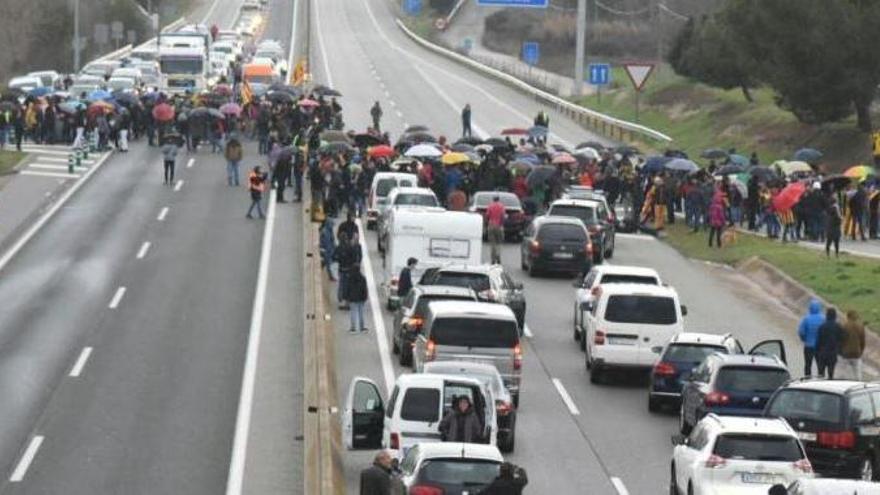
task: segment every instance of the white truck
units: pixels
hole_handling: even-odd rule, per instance
[[[210,67],[205,53],[201,48],[185,47],[172,47],[162,46],[159,55],[159,66],[164,79],[162,87],[165,91],[171,93],[182,93],[188,91],[196,92],[207,89]]]

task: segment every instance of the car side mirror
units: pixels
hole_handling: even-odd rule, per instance
[[[688,312],[687,306],[683,305],[681,305],[681,310],[682,316],[687,316]]]
[[[681,434],[671,435],[671,442],[673,446],[686,445],[688,444],[688,438]]]

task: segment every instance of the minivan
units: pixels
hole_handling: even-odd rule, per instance
[[[384,212],[387,202],[388,196],[392,190],[398,187],[416,187],[418,183],[417,176],[409,173],[391,172],[377,172],[373,178],[367,202],[367,228],[371,229],[375,228],[379,216]]]
[[[426,362],[448,360],[475,361],[493,365],[497,368],[513,398],[514,404],[518,408],[522,360],[522,350],[517,320],[512,310],[504,305],[481,302],[451,301],[438,301],[429,303],[423,331],[416,338],[413,350],[414,368],[421,373]]]

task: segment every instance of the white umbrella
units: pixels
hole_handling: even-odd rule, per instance
[[[585,147],[576,150],[573,154],[579,156],[594,160],[600,160],[600,155],[596,149],[589,147]]]
[[[434,146],[427,144],[419,144],[409,148],[406,152],[404,156],[413,157],[422,157],[426,158],[439,157],[443,154],[439,149]]]

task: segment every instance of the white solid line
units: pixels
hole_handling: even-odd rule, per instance
[[[226,495],[238,495],[242,493],[244,471],[252,410],[256,375],[259,353],[271,252],[274,227],[276,199],[276,195],[270,195],[265,228],[263,234],[260,260],[247,346],[240,397],[236,420],[234,439],[226,490]]]
[[[56,150],[46,149],[39,149],[23,147],[23,151],[31,154],[42,155],[48,155],[65,156],[70,155],[71,151]]]
[[[361,219],[355,220],[359,230],[359,238],[364,240],[361,242],[362,256],[362,262],[364,266],[364,273],[370,293],[368,298],[370,305],[382,369],[387,392],[390,395],[396,379],[390,357],[390,353],[388,345],[387,333],[383,316],[379,301],[380,295],[378,291],[370,257],[368,250],[365,233]]]
[[[111,309],[116,309],[120,303],[126,291],[126,287],[120,286],[115,293],[108,306]]]
[[[311,4],[314,9],[315,24],[318,44],[324,68],[327,86],[333,88],[333,80],[329,65],[329,59],[328,59],[320,21],[320,1],[316,1]]]
[[[136,258],[139,259],[143,259],[146,255],[151,245],[151,243],[147,241],[145,241],[140,248],[137,254]]]
[[[20,175],[55,178],[74,179],[81,177],[79,174],[73,174],[50,172],[44,172],[36,171],[24,170],[19,172]]]
[[[105,163],[110,154],[106,154],[101,157],[96,165],[88,170],[84,175],[82,180],[78,181],[62,195],[60,199],[23,235],[18,240],[0,259],[0,271],[2,271],[9,262],[64,205],[88,179],[94,173]]]
[[[79,377],[83,369],[93,350],[93,347],[85,347],[82,351],[75,363],[69,374],[70,377]]]
[[[389,102],[388,102],[391,107],[396,107],[396,102],[393,100],[389,100]]]
[[[68,158],[53,157],[45,156],[40,156],[38,159],[42,161],[54,163],[68,163]],[[81,160],[80,162],[83,164],[93,164],[95,160]]]
[[[11,475],[9,481],[14,483],[21,482],[24,478],[40,447],[45,437],[39,435],[33,437],[31,441],[15,469]]]
[[[402,119],[403,118],[403,114],[400,110],[396,110],[396,114],[398,117]]]
[[[618,477],[610,477],[610,481],[616,490],[619,495],[629,495],[628,491],[622,480]]]
[[[190,158],[187,163],[186,167],[191,169],[195,162],[195,158]]]
[[[297,1],[294,5],[294,11],[291,29],[290,38],[288,60],[288,70],[292,71],[296,64],[295,64],[294,60],[296,41],[296,27],[297,29],[299,6],[301,5]]]
[[[179,180],[178,180],[173,189],[174,192],[176,192],[180,191],[184,183],[185,182],[181,179]]]
[[[534,336],[529,327],[528,324],[524,324],[523,332],[524,334],[527,338],[531,338]]]
[[[617,233],[616,232],[615,236],[624,239],[629,239],[647,241],[655,241],[658,239],[650,235],[644,234]]]
[[[157,217],[158,222],[159,221],[164,221],[169,211],[169,207],[163,207]]]
[[[572,415],[579,415],[580,413],[577,407],[573,401],[560,380],[556,378],[551,378],[554,385],[566,406],[569,410]]]

